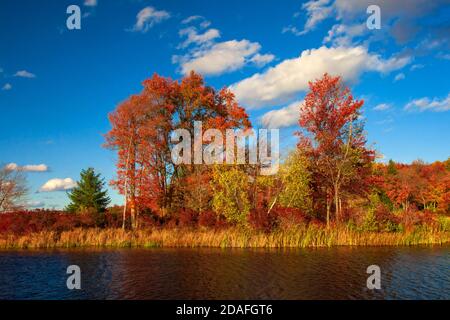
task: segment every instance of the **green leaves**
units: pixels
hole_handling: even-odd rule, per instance
[[[77,186],[72,191],[67,194],[71,202],[67,207],[66,210],[70,212],[78,212],[89,211],[104,212],[110,201],[110,199],[107,195],[107,191],[103,189],[105,184],[104,180],[100,176],[100,174],[96,174],[93,168],[89,168],[86,170],[82,170],[80,174],[80,180]]]

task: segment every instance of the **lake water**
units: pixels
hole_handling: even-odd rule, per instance
[[[0,299],[450,299],[450,246],[429,247],[349,247],[314,249],[265,250],[243,249],[122,249],[100,250],[89,249],[38,251],[0,251]],[[66,286],[67,275],[66,270],[69,265],[78,265],[81,269],[81,290],[68,290]],[[381,268],[381,290],[370,290],[366,288],[367,267],[374,264]]]

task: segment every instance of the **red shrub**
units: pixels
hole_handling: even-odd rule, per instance
[[[268,214],[266,209],[254,209],[249,213],[248,217],[248,221],[249,223],[254,229],[265,232],[270,232],[277,226],[278,222],[277,216],[275,212],[273,211],[269,212]]]
[[[416,209],[410,209],[404,212],[403,212],[400,218],[400,223],[407,229],[412,229],[416,227],[421,225],[432,226],[436,225],[436,216],[432,211],[426,210],[420,211]]]
[[[274,213],[278,218],[281,224],[286,227],[296,225],[302,224],[306,224],[310,221],[310,217],[308,216],[299,209],[293,208],[277,208],[273,209]]]
[[[386,205],[382,204],[381,204],[376,207],[375,212],[375,218],[378,223],[383,224],[389,223],[398,224],[399,220]]]
[[[189,227],[194,226],[197,222],[198,217],[198,213],[194,212],[193,210],[187,209],[182,209],[179,213],[178,221],[178,225],[184,227]]]
[[[37,210],[33,211],[20,211],[0,214],[0,233],[5,234],[9,233],[16,234],[22,234],[45,231],[55,231],[59,232],[73,229],[79,227],[85,228],[96,227],[102,227],[111,226],[108,221],[112,221],[110,217],[108,220],[107,215],[99,213],[73,214],[59,211],[41,210]]]
[[[199,216],[198,221],[199,226],[208,227],[212,227],[216,226],[217,222],[217,214],[212,211],[204,211],[206,212],[202,212]]]

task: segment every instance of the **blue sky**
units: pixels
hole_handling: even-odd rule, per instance
[[[419,158],[429,162],[449,158],[450,122],[450,2],[446,0],[367,1],[363,0],[263,1],[175,1],[101,0],[43,1],[5,0],[0,2],[0,165],[15,164],[26,170],[30,187],[29,206],[62,208],[68,201],[64,188],[70,188],[82,168],[92,166],[109,181],[115,174],[115,154],[103,148],[103,136],[109,129],[107,114],[131,94],[141,91],[140,83],[155,72],[177,79],[192,68],[204,75],[207,83],[217,88],[228,86],[234,91],[239,101],[248,111],[255,126],[281,128],[281,146],[287,148],[296,144],[292,133],[297,130],[298,106],[305,94],[308,81],[318,77],[324,72],[342,75],[357,98],[365,99],[364,114],[369,141],[384,158],[407,163]],[[81,7],[81,30],[68,30],[66,26],[67,8],[71,3]],[[368,4],[378,4],[381,10],[381,29],[369,30],[366,25]],[[112,202],[121,203],[121,198],[111,189]]]

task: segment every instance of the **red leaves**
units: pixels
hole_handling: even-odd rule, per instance
[[[250,127],[251,125],[245,110],[237,104],[232,93],[227,89],[223,89],[217,92],[212,88],[205,85],[202,76],[192,72],[180,82],[154,74],[151,78],[143,82],[144,89],[140,94],[132,96],[120,105],[109,116],[112,128],[106,135],[106,147],[116,150],[118,154],[117,171],[117,179],[112,183],[126,199],[128,206],[135,210],[150,209],[155,212],[165,213],[174,206],[175,191],[183,189],[178,185],[190,177],[191,169],[174,165],[171,158],[171,135],[174,130],[183,128],[193,132],[193,121],[202,121],[204,130],[213,127],[220,130],[231,128]],[[189,196],[189,189],[187,192],[182,196]]]
[[[379,180],[378,186],[384,191],[396,207],[407,210],[410,204],[422,209],[428,209],[435,212],[448,213],[450,204],[450,173],[446,168],[444,163],[438,161],[431,164],[426,164],[420,161],[416,161],[409,165],[403,164],[395,164],[391,162],[390,166],[395,166],[395,172],[387,166],[382,167],[382,172],[378,174]]]
[[[300,139],[297,146],[300,152],[307,156],[312,164],[312,187],[316,210],[323,213],[326,209],[328,219],[331,206],[334,201],[334,210],[337,220],[342,212],[342,205],[346,204],[345,198],[351,195],[360,195],[365,193],[370,182],[371,166],[374,159],[374,151],[367,148],[363,125],[359,118],[359,111],[363,104],[363,100],[354,100],[349,89],[343,85],[341,78],[324,74],[322,78],[309,83],[310,91],[306,96],[304,104],[300,108],[300,118],[299,123],[306,132],[299,133]]]
[[[344,142],[342,137],[344,126],[350,122],[355,121],[359,114],[359,109],[363,106],[364,100],[354,100],[348,88],[344,87],[340,77],[332,77],[326,73],[323,77],[313,82],[309,82],[310,92],[306,95],[304,104],[301,108],[299,124],[314,136],[314,139],[317,143],[321,151],[327,152],[331,149],[340,147]]]
[[[2,213],[0,221],[0,234],[14,234],[18,235],[44,231],[55,231],[60,232],[73,229],[79,227],[94,227],[99,226],[95,215],[91,214],[70,214],[59,211],[41,210],[37,210],[33,211],[21,211],[6,213]],[[101,216],[105,222],[102,226],[116,227],[113,216],[109,213],[101,214]]]

